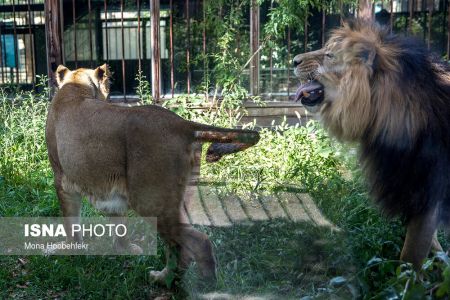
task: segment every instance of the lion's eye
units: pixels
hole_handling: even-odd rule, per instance
[[[330,52],[328,52],[325,54],[327,58],[334,58],[334,54]]]

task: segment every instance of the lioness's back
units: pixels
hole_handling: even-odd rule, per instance
[[[171,162],[181,160],[176,156],[182,146],[186,149],[181,152],[189,156],[190,145],[193,139],[186,136],[186,121],[169,111],[156,106],[128,107],[118,107],[99,100],[84,98],[76,98],[70,101],[62,97],[65,93],[63,86],[60,95],[56,95],[50,108],[49,115],[50,124],[49,129],[55,131],[47,134],[48,138],[53,137],[56,142],[50,141],[50,144],[54,143],[56,147],[56,155],[61,169],[68,181],[77,183],[82,190],[86,190],[91,193],[93,189],[107,189],[116,183],[110,181],[126,180],[130,160],[139,161],[150,168],[167,161],[168,167],[174,167]],[[173,152],[169,146],[163,151],[159,148],[170,143],[178,145]]]

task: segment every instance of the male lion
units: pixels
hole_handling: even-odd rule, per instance
[[[184,270],[192,260],[196,261],[202,276],[215,280],[215,262],[211,243],[206,235],[194,229],[191,225],[182,223],[180,217],[180,208],[191,171],[193,159],[192,144],[196,142],[214,142],[208,149],[206,160],[210,162],[219,160],[223,155],[240,151],[258,143],[259,135],[256,131],[221,128],[190,122],[163,108],[154,105],[130,107],[115,106],[104,101],[109,95],[109,72],[107,66],[103,65],[94,70],[86,69],[79,69],[72,71],[63,66],[59,66],[56,73],[59,89],[53,99],[49,109],[46,128],[46,139],[49,157],[55,178],[54,182],[64,218],[66,217],[66,230],[70,230],[72,224],[76,222],[80,215],[81,197],[85,194],[96,207],[113,216],[125,216],[128,208],[135,210],[139,215],[146,217],[157,217],[157,229],[160,235],[168,244],[167,252],[168,262],[166,268],[160,272],[152,272],[151,276],[156,280],[164,282],[166,276],[174,269],[168,259],[176,257],[178,269]]]
[[[341,141],[360,142],[361,160],[369,182],[372,194],[387,214],[400,216],[407,222],[407,233],[400,259],[412,263],[418,270],[432,247],[442,251],[435,233],[439,223],[448,223],[450,210],[450,75],[448,66],[436,59],[419,43],[408,38],[392,35],[378,25],[362,21],[355,21],[335,30],[323,49],[295,56],[294,61],[296,74],[304,82],[297,91],[296,97],[309,111],[318,112],[325,127]]]

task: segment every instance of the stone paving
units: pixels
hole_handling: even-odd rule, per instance
[[[183,214],[184,221],[192,224],[217,227],[230,226],[234,224],[245,224],[250,222],[270,220],[280,218],[289,220],[295,222],[309,222],[314,225],[330,227],[337,230],[336,226],[326,219],[317,207],[311,197],[305,193],[297,193],[281,192],[267,196],[256,196],[251,199],[242,199],[235,195],[220,196],[213,188],[200,185],[193,185],[188,187],[185,197],[185,204]]]

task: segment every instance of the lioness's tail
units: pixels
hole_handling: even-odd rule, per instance
[[[212,142],[207,151],[206,158],[206,162],[215,162],[221,159],[221,157],[227,154],[235,153],[246,149],[254,145],[259,141],[260,137],[258,132],[252,130],[230,129],[208,126],[203,126],[205,127],[195,131],[195,139],[199,142]]]

